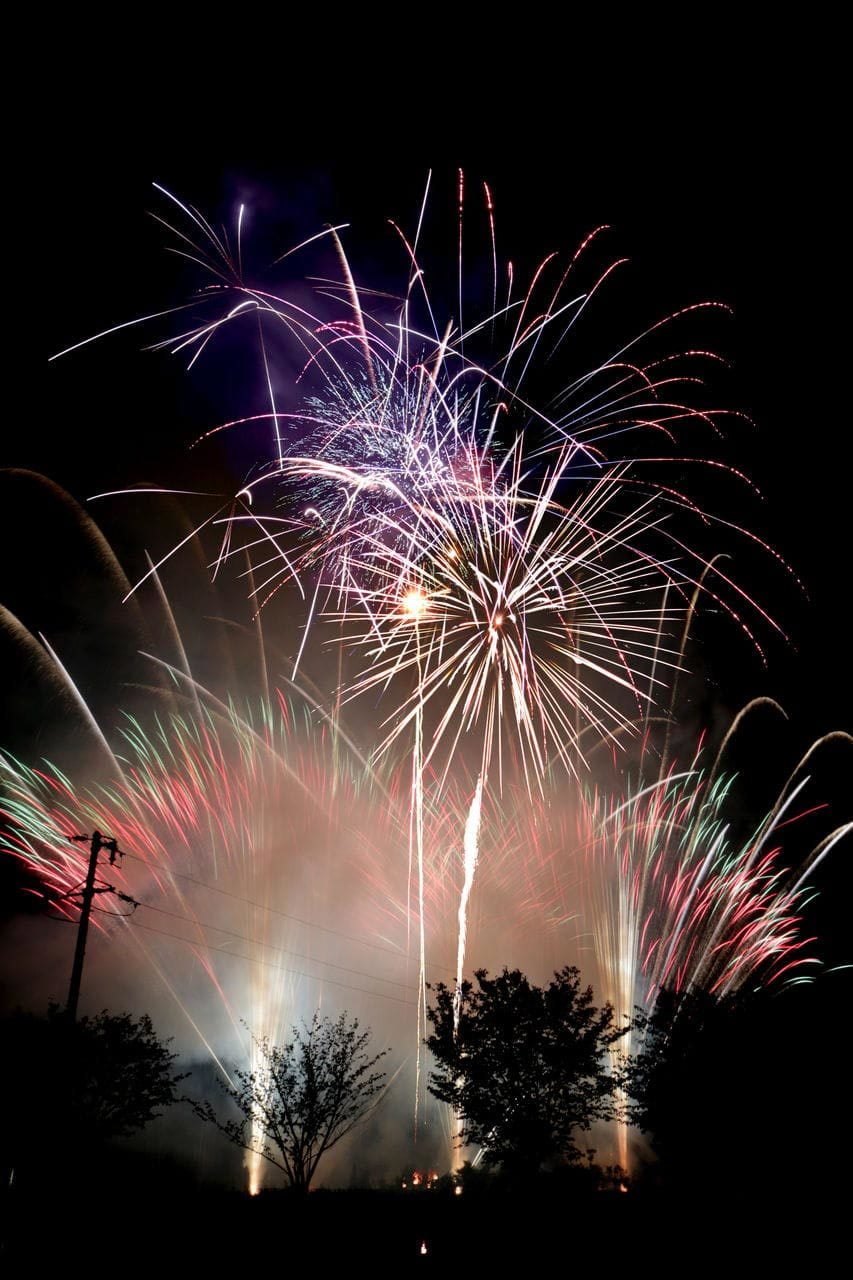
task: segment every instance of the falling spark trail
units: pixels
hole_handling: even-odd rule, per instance
[[[461,1002],[461,988],[467,939],[468,905],[473,885],[479,850],[479,841],[483,787],[483,777],[481,774],[472,800],[464,832],[464,880],[458,910],[458,936],[456,988],[454,993],[453,1008],[454,1036],[458,1035],[458,1030]]]
[[[39,633],[39,638],[50,656],[68,689],[71,693],[85,720],[92,730],[96,739],[102,747],[112,766],[119,778],[123,779],[124,775],[121,766],[88,704],[71,676],[43,634]]]
[[[413,822],[418,885],[418,1010],[416,1024],[417,1043],[414,1106],[414,1134],[417,1139],[422,1053],[422,1042],[426,1027],[427,998],[426,993],[426,931],[424,889],[424,807],[423,784],[423,726],[422,715],[416,716],[415,735],[412,758],[413,776],[412,785],[413,789],[411,818]]]

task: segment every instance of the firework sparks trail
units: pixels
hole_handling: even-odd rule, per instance
[[[778,833],[803,814],[801,796],[811,779],[806,775],[780,799],[747,840],[734,840],[726,816],[734,778],[716,773],[705,774],[695,765],[682,775],[671,769],[656,782],[616,800],[596,791],[585,793],[578,814],[577,842],[586,866],[581,881],[593,927],[593,942],[602,991],[621,1017],[630,1018],[637,1006],[650,1012],[660,991],[707,991],[722,998],[754,980],[766,986],[781,981],[804,981],[819,959],[805,949],[816,939],[802,936],[802,910],[810,894],[804,883],[826,854],[853,831],[853,823],[845,823],[826,835],[794,869],[785,864]],[[628,1128],[620,1124],[617,1136],[621,1166],[628,1169]],[[625,1050],[631,1052],[631,1032]]]
[[[422,715],[416,718],[412,760],[412,789],[411,824],[414,829],[415,853],[417,869],[418,904],[418,1009],[416,1023],[416,1072],[414,1106],[414,1131],[417,1136],[420,1093],[421,1057],[421,1046],[426,1027],[427,998],[426,993],[426,927],[424,907],[424,872],[423,731]]]
[[[588,764],[582,742],[587,730],[618,750],[682,664],[683,652],[668,636],[676,618],[692,614],[699,592],[725,610],[756,645],[750,613],[776,625],[721,567],[685,542],[679,526],[686,517],[760,541],[736,525],[708,514],[659,474],[682,456],[629,457],[610,452],[636,431],[673,443],[686,423],[718,431],[724,411],[682,404],[681,388],[703,383],[679,363],[719,360],[715,353],[691,347],[664,357],[640,354],[669,323],[722,304],[701,301],[662,318],[569,383],[542,395],[536,381],[623,259],[612,261],[586,286],[579,275],[588,251],[608,228],[596,228],[567,263],[548,253],[520,294],[510,266],[505,301],[499,305],[493,192],[484,187],[492,267],[491,299],[482,316],[463,292],[464,176],[459,172],[457,315],[441,327],[426,287],[419,246],[427,193],[411,243],[397,226],[409,273],[401,296],[360,287],[336,227],[306,239],[282,258],[330,236],[340,277],[319,279],[318,295],[333,303],[335,314],[246,282],[239,213],[235,248],[197,210],[164,191],[185,221],[169,227],[184,254],[212,275],[197,305],[219,309],[160,345],[198,358],[226,327],[254,313],[269,412],[219,423],[206,437],[266,421],[272,428],[271,455],[203,525],[224,529],[213,572],[247,554],[252,598],[258,612],[289,582],[300,589],[308,609],[293,673],[298,671],[312,628],[324,622],[361,667],[338,701],[384,694],[389,706],[377,760],[412,736],[409,859],[416,869],[419,922],[418,1040],[426,1007],[424,774],[436,769],[441,791],[453,766],[467,756],[479,781],[465,826],[457,956],[461,979],[484,796],[508,776],[522,776],[529,804],[540,798],[554,765],[579,780]],[[669,889],[682,910],[685,937],[713,913],[707,888],[725,837],[717,829],[704,861]],[[275,324],[303,356],[299,405],[283,407],[272,376],[268,328]],[[637,924],[639,881],[623,853],[617,933],[626,937]],[[692,960],[658,941],[655,961],[668,980],[690,970]],[[767,864],[757,853],[731,891],[756,891]],[[715,457],[693,461],[745,480]],[[647,931],[645,920],[631,946],[641,955]],[[685,797],[668,803],[694,820]],[[599,813],[595,820],[622,822],[622,812]],[[665,821],[652,798],[649,823]]]
[[[395,519],[392,539],[371,532],[351,553],[351,566],[356,572],[343,609],[328,614],[344,628],[344,643],[365,654],[365,670],[348,691],[350,699],[372,689],[399,691],[405,675],[415,675],[410,693],[401,699],[378,753],[385,751],[422,710],[438,709],[425,761],[429,764],[446,744],[445,775],[462,737],[479,727],[484,775],[494,762],[500,777],[505,757],[514,753],[532,788],[555,759],[575,775],[583,761],[577,718],[605,738],[634,724],[612,698],[598,690],[600,682],[626,696],[635,710],[648,702],[649,667],[667,665],[669,651],[658,642],[659,596],[675,576],[631,543],[642,526],[643,512],[631,512],[602,532],[593,523],[614,489],[584,495],[569,509],[553,501],[553,490],[571,466],[574,450],[568,449],[532,499],[524,493],[518,473],[500,489],[491,475],[455,483],[440,514],[413,509],[410,520]]]
[[[497,279],[493,193],[484,186],[494,277],[490,308],[465,326],[462,319],[462,238],[460,225],[458,318],[440,331],[418,256],[429,178],[413,243],[395,226],[411,269],[401,297],[359,287],[336,226],[307,238],[278,261],[331,237],[343,280],[320,278],[317,293],[349,313],[329,318],[289,298],[246,283],[240,237],[244,209],[239,208],[236,249],[195,209],[158,186],[186,222],[183,226],[159,219],[180,242],[177,251],[208,270],[214,283],[201,291],[195,305],[226,304],[218,317],[192,325],[178,336],[156,344],[177,351],[195,348],[194,358],[229,325],[252,313],[280,325],[288,341],[305,352],[305,368],[296,383],[318,382],[316,391],[306,390],[302,407],[284,412],[274,402],[268,351],[260,330],[263,383],[272,401],[269,412],[220,424],[207,435],[266,420],[273,426],[272,461],[241,486],[236,497],[247,509],[224,519],[227,529],[216,569],[241,549],[231,545],[232,523],[246,528],[266,555],[254,568],[268,570],[253,592],[260,606],[284,582],[319,573],[349,590],[353,568],[350,551],[382,516],[382,535],[392,535],[391,516],[402,507],[442,510],[457,460],[478,451],[482,462],[494,456],[498,474],[511,464],[518,445],[503,448],[498,423],[504,417],[510,440],[531,434],[530,458],[560,454],[569,445],[573,465],[557,478],[576,489],[610,476],[614,490],[638,489],[661,504],[710,518],[670,485],[641,481],[635,472],[646,463],[685,462],[684,458],[610,458],[601,445],[630,431],[650,431],[670,437],[685,421],[712,427],[725,411],[688,406],[671,399],[674,387],[701,385],[702,378],[677,371],[679,361],[719,359],[714,352],[693,348],[642,363],[636,349],[670,323],[719,303],[699,302],[664,317],[550,398],[557,414],[524,399],[520,393],[539,347],[545,364],[621,261],[612,262],[591,284],[566,297],[590,251],[607,227],[595,228],[564,267],[552,253],[535,269],[528,290],[496,311]],[[270,485],[283,492],[290,512],[285,520],[256,508],[260,495]],[[678,555],[697,564],[683,576],[691,581],[702,568],[702,560],[683,545]],[[418,298],[426,309],[424,325],[416,317]],[[459,212],[462,217],[464,180],[459,174]],[[706,464],[730,471],[715,458]]]
[[[732,779],[692,766],[617,796],[590,789],[580,794],[568,828],[552,833],[553,809],[521,792],[492,825],[506,834],[490,851],[490,888],[502,885],[522,931],[565,925],[564,894],[574,901],[579,888],[591,930],[602,995],[621,1013],[650,1006],[661,987],[732,992],[748,981],[800,981],[816,961],[800,928],[806,878],[853,827],[848,823],[829,833],[793,871],[783,864],[778,836],[798,815],[817,743],[806,754],[751,839],[733,842],[725,818]],[[66,838],[87,824],[117,832],[121,846],[137,851],[149,878],[145,894],[129,871],[123,886],[146,900],[148,910],[186,921],[194,954],[220,996],[236,1031],[233,990],[213,962],[218,949],[232,955],[241,937],[250,949],[246,957],[265,967],[303,967],[312,954],[284,949],[270,922],[289,868],[277,854],[272,884],[261,884],[271,830],[278,829],[279,852],[283,812],[294,831],[289,847],[320,817],[358,829],[358,862],[384,886],[388,850],[376,842],[378,813],[356,772],[329,779],[321,743],[297,730],[292,709],[281,699],[254,720],[232,708],[228,719],[218,709],[162,722],[151,735],[130,719],[115,751],[124,775],[81,793],[58,769],[35,770],[3,756],[3,847],[37,869],[58,910],[72,917],[76,910],[65,895],[79,883],[84,869],[79,852]],[[443,823],[449,843],[465,811],[465,886],[456,919],[465,948],[467,903],[479,851],[483,780],[479,777],[472,800],[435,808],[439,795],[433,788],[426,807],[435,844]],[[215,867],[217,891],[236,896],[248,907],[242,926],[201,912],[185,887],[195,870],[209,879]],[[262,976],[250,984],[251,1015],[257,1027],[276,1029],[294,999],[290,988]],[[426,919],[428,898],[436,924],[449,916],[447,867],[433,858],[420,884],[416,919]],[[154,955],[147,954],[216,1061],[214,1044]],[[333,967],[326,980],[350,986],[372,975]],[[618,1129],[620,1165],[629,1168],[628,1130]],[[402,981],[380,978],[388,998],[404,997]],[[401,900],[387,905],[399,928],[410,917]],[[249,1159],[249,1186],[260,1187],[260,1159]],[[177,913],[152,891],[155,885],[177,897]],[[304,797],[303,817],[293,817],[297,798]],[[420,981],[409,1003],[422,1005]],[[465,951],[457,951],[457,983]],[[133,925],[122,929],[133,940]]]
[[[481,816],[483,781],[482,774],[478,781],[466,822],[464,838],[464,881],[458,909],[458,937],[456,983],[453,1007],[454,1035],[458,1033],[465,954],[467,939],[467,917],[468,901],[472,890],[479,849],[479,836]]]
[[[736,716],[711,767],[702,764],[701,746],[686,770],[671,761],[660,769],[653,742],[647,743],[634,783],[614,780],[610,787],[581,786],[566,796],[550,785],[543,795],[528,795],[520,784],[508,789],[499,807],[493,797],[489,826],[502,834],[491,843],[484,873],[491,898],[499,885],[512,895],[514,927],[528,936],[541,931],[593,955],[597,991],[621,1019],[630,1019],[638,1007],[649,1013],[662,989],[680,992],[703,990],[723,998],[743,988],[807,982],[821,963],[804,928],[804,910],[814,894],[813,876],[825,858],[853,833],[853,823],[845,820],[819,838],[805,834],[803,824],[828,807],[807,800],[807,789],[813,786],[817,751],[853,745],[853,738],[841,731],[825,735],[810,747],[779,792],[779,798],[749,834],[734,834],[734,777],[722,769],[722,757],[734,732],[757,707],[781,709],[767,699],[757,699]],[[630,1170],[630,1128],[619,1123],[612,1134],[620,1166]]]
[[[390,682],[412,659],[398,631],[390,643],[382,620],[397,615],[400,598],[422,590],[443,633],[429,646],[423,681],[396,732],[418,713],[414,707],[458,681],[440,729],[467,733],[481,712],[486,723],[484,768],[504,716],[516,717],[525,766],[541,777],[546,763],[545,737],[572,773],[583,767],[572,718],[606,734],[628,721],[596,684],[627,693],[629,702],[653,696],[637,671],[654,653],[649,596],[674,581],[686,587],[711,567],[674,536],[663,558],[645,544],[651,534],[667,542],[666,522],[673,509],[696,512],[695,504],[669,485],[640,481],[627,461],[604,455],[602,443],[642,428],[669,435],[686,420],[713,426],[722,411],[694,408],[672,400],[673,389],[702,379],[669,371],[673,361],[714,357],[701,349],[639,363],[636,353],[642,343],[672,321],[719,303],[696,303],[658,321],[552,397],[554,415],[521,396],[538,348],[547,362],[621,260],[613,261],[587,288],[573,286],[589,248],[608,228],[597,227],[563,267],[552,252],[537,266],[528,289],[496,311],[497,283],[494,201],[488,185],[483,188],[493,266],[492,306],[474,320],[462,321],[464,175],[458,178],[458,317],[441,332],[425,286],[419,244],[430,181],[429,177],[413,243],[397,228],[410,268],[402,298],[379,294],[394,318],[373,313],[374,291],[359,289],[336,226],[307,239],[282,258],[330,236],[343,279],[321,279],[319,292],[350,314],[327,319],[286,296],[248,285],[244,277],[239,210],[236,249],[198,211],[163,189],[184,223],[159,219],[180,240],[178,251],[209,270],[214,284],[201,293],[199,306],[226,298],[225,310],[161,344],[198,353],[225,327],[251,311],[277,323],[305,354],[303,375],[319,375],[319,393],[307,392],[304,407],[285,414],[276,406],[261,329],[263,380],[271,400],[271,412],[221,424],[214,433],[267,418],[275,429],[271,464],[242,486],[238,497],[246,510],[221,518],[227,528],[216,569],[247,546],[231,546],[234,529],[250,531],[259,608],[287,581],[316,578],[298,662],[314,619],[342,615],[317,604],[336,592],[346,618],[361,613],[378,645],[366,655],[379,660],[360,689]],[[303,515],[274,516],[257,509],[257,498],[269,484],[283,489],[292,512],[301,493],[308,498]],[[497,696],[485,670],[488,664],[506,674]],[[549,658],[533,671],[537,640],[550,645]],[[503,416],[515,443],[500,447],[497,426]],[[547,460],[544,482],[530,473],[537,455]],[[418,324],[415,303],[422,296],[427,324]],[[563,506],[558,489],[582,490]],[[454,565],[457,538],[467,560]],[[477,631],[486,659],[476,662]],[[748,629],[732,603],[721,602]],[[537,616],[528,627],[526,607]]]
[[[329,739],[300,705],[279,697],[253,710],[204,705],[199,713],[163,717],[149,730],[130,716],[105,758],[122,762],[120,776],[81,788],[49,763],[36,770],[0,752],[0,846],[37,872],[55,913],[74,920],[78,909],[73,893],[83,879],[85,859],[70,838],[82,829],[109,830],[129,856],[123,866],[111,869],[110,877],[137,907],[123,923],[99,915],[92,923],[115,931],[150,962],[227,1079],[214,1036],[234,1036],[255,1070],[260,1037],[280,1038],[302,1003],[305,979],[413,1005],[415,995],[405,977],[405,949],[397,935],[406,926],[400,906],[391,899],[376,917],[371,938],[325,928],[326,948],[303,936],[324,926],[294,913],[296,887],[308,877],[308,850],[323,840],[322,829],[360,872],[365,842],[381,846],[384,854],[404,839],[399,807],[380,779],[373,779],[352,754],[338,751],[335,772],[331,771]],[[186,945],[221,1003],[205,1020],[191,1010],[186,987],[194,970],[178,982],[158,957],[161,933]],[[256,1141],[247,1161],[249,1189],[260,1189],[263,1163]],[[384,958],[384,974],[373,973],[362,952],[349,957],[355,947],[378,947]],[[282,936],[285,928],[300,935],[300,942]],[[243,1018],[255,1032],[247,1041]]]

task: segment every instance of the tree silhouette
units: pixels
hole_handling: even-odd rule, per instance
[[[310,1025],[292,1029],[292,1038],[282,1045],[272,1045],[266,1037],[255,1041],[262,1064],[254,1071],[236,1070],[234,1086],[222,1088],[241,1115],[239,1119],[222,1120],[209,1101],[194,1104],[197,1115],[216,1126],[233,1144],[260,1155],[284,1172],[291,1188],[307,1193],[321,1159],[370,1112],[383,1088],[386,1073],[371,1070],[390,1050],[385,1049],[371,1057],[367,1050],[371,1031],[359,1032],[359,1022],[343,1013],[335,1021],[315,1014]]]
[[[430,1075],[429,1091],[456,1110],[463,1121],[462,1140],[483,1145],[486,1161],[523,1175],[535,1173],[547,1160],[576,1161],[582,1156],[575,1139],[578,1131],[588,1130],[594,1121],[613,1117],[615,1080],[609,1069],[609,1050],[629,1028],[615,1025],[612,1006],[594,1007],[592,988],[581,989],[579,970],[565,966],[545,989],[533,986],[519,970],[507,971],[492,980],[484,969],[476,972],[477,988],[467,981],[460,988],[458,1031],[454,1027],[454,992],[442,983],[435,986],[436,1004],[427,1011],[435,1030],[426,1042],[440,1066]]]
[[[774,1198],[821,1195],[836,1175],[840,1186],[848,1176],[844,1121],[831,1101],[832,1059],[828,1034],[837,1016],[837,1008],[811,986],[778,991],[743,991],[722,996],[699,990],[684,992],[662,991],[650,1015],[636,1017],[637,1050],[626,1075],[630,1120],[647,1134],[659,1163],[649,1173],[660,1186],[675,1195],[714,1196],[723,1188],[729,1200],[748,1202],[771,1187]],[[828,1119],[820,1120],[822,1106]]]
[[[157,1036],[147,1014],[135,1019],[129,1014],[100,1013],[71,1021],[57,1005],[51,1005],[46,1018],[18,1011],[0,1021],[0,1087],[4,1115],[3,1131],[6,1162],[13,1168],[39,1161],[45,1150],[77,1157],[113,1138],[129,1136],[149,1123],[162,1109],[177,1101],[176,1087],[185,1077],[174,1072],[176,1057]]]
[[[677,1163],[681,1169],[694,1162],[695,1135],[692,1125],[685,1125],[685,1116],[713,1112],[737,1058],[729,1062],[729,1054],[737,1052],[738,1034],[745,1004],[737,995],[720,998],[700,989],[680,993],[664,989],[660,992],[650,1015],[637,1010],[634,1025],[638,1048],[625,1073],[625,1088],[629,1098],[629,1118],[634,1125],[649,1135],[657,1155],[668,1166]]]

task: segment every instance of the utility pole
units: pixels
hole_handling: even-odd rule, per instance
[[[80,835],[70,837],[74,842],[90,842],[90,854],[86,879],[82,894],[82,902],[66,1012],[71,1021],[76,1021],[89,921],[93,898],[97,893],[113,891],[110,887],[96,889],[95,884],[98,855],[102,848],[108,849],[110,854],[110,864],[114,865],[116,857],[119,853],[116,839],[103,837],[99,831],[94,831],[91,837]]]

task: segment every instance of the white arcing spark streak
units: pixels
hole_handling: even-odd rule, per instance
[[[483,781],[482,774],[478,781],[466,823],[464,837],[464,879],[458,913],[459,928],[457,958],[457,975],[453,1006],[454,1036],[458,1033],[461,999],[461,987],[467,936],[467,910],[478,857]]]

